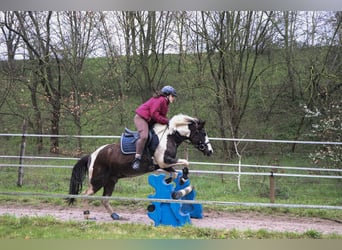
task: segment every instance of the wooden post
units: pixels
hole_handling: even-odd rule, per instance
[[[23,163],[23,156],[25,155],[26,141],[26,136],[25,138],[26,130],[26,120],[24,120],[23,123],[22,132],[23,130],[22,140],[21,144],[20,151],[19,165],[20,165],[18,169],[18,175],[17,186],[21,187],[23,185],[24,169],[22,165]]]
[[[275,184],[273,172],[271,170],[270,181],[270,203],[275,203]]]

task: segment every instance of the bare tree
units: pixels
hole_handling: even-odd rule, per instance
[[[131,46],[125,46],[122,49],[122,44],[126,44],[130,34],[129,25],[125,25],[130,20],[129,15],[124,12],[112,12],[105,12],[100,14],[100,24],[98,28],[99,32],[99,37],[102,43],[102,48],[105,54],[106,66],[104,72],[104,79],[108,88],[108,93],[114,98],[112,108],[108,109],[108,112],[114,109],[118,110],[118,115],[120,119],[120,125],[124,125],[126,123],[127,113],[124,102],[126,97],[124,93],[125,86],[131,77],[131,58],[130,54]],[[127,55],[125,57],[121,54]]]
[[[58,135],[59,131],[60,111],[61,105],[60,101],[61,97],[60,90],[58,83],[55,85],[53,73],[53,68],[51,60],[51,20],[53,12],[52,11],[44,12],[22,11],[15,11],[13,12],[18,22],[18,27],[12,27],[9,23],[5,23],[6,28],[20,37],[23,42],[28,53],[31,66],[34,73],[34,77],[31,85],[28,85],[31,95],[32,104],[35,111],[36,125],[36,129],[38,133],[42,133],[42,126],[40,110],[38,99],[38,87],[42,88],[46,100],[51,107],[51,121],[50,132],[54,135]],[[58,153],[59,149],[59,142],[58,137],[50,137],[51,142],[50,151],[53,152]]]
[[[130,35],[125,40],[126,51],[131,53],[131,55],[125,55],[132,58],[128,61],[131,67],[135,68],[134,73],[130,72],[135,82],[134,85],[141,95],[143,100],[147,99],[152,94],[150,93],[159,88],[166,76],[167,62],[165,59],[165,52],[167,48],[167,40],[171,32],[170,25],[172,16],[170,12],[162,12],[149,11],[147,12],[141,11],[135,12],[124,12],[125,18],[124,26],[125,36]]]
[[[178,41],[174,41],[178,46],[178,58],[177,71],[178,73],[182,73],[182,67],[184,64],[186,53],[185,49],[186,49],[187,44],[186,43],[187,39],[190,34],[186,31],[187,27],[186,23],[187,19],[187,14],[184,10],[180,12],[176,12],[174,15],[175,31],[177,35]]]
[[[57,60],[59,64],[63,65],[63,71],[70,83],[70,88],[69,103],[64,105],[72,116],[74,123],[76,126],[76,135],[82,135],[82,126],[81,122],[82,110],[82,95],[86,100],[88,95],[79,88],[84,84],[85,79],[82,73],[85,69],[84,68],[85,61],[95,49],[95,38],[94,33],[96,22],[96,14],[92,12],[74,11],[66,11],[64,12],[57,12],[57,29],[56,33],[59,41],[55,46],[54,51]],[[79,154],[82,150],[81,138],[77,138],[76,150]]]
[[[4,20],[2,20],[0,25],[2,34],[4,39],[4,43],[6,47],[6,53],[7,61],[2,61],[1,65],[1,69],[3,73],[6,77],[1,80],[5,83],[2,84],[3,87],[0,90],[0,109],[6,101],[8,96],[13,89],[15,81],[18,76],[17,71],[17,66],[15,63],[15,55],[17,51],[20,41],[20,37],[14,32],[5,28],[5,23],[10,27],[15,27],[17,24],[13,12],[6,11],[2,13]]]
[[[121,36],[122,32],[121,28],[119,24],[117,24],[121,22],[121,15],[117,12],[107,12],[103,13],[100,13],[99,24],[98,28],[99,34],[99,38],[102,44],[102,48],[105,54],[105,58],[108,66],[104,74],[108,77],[107,81],[117,96],[121,99],[123,98],[124,94],[123,86],[125,81],[124,77],[125,75],[124,73],[126,69],[129,76],[130,67],[127,67],[130,63],[125,64],[127,68],[122,67],[122,61],[120,51],[121,47],[119,46],[125,42],[120,41],[127,38],[125,36]],[[128,45],[126,52],[129,54],[130,47]],[[125,58],[130,58],[129,56]]]
[[[222,137],[228,137],[227,130],[230,131],[230,137],[239,138],[239,133],[240,125],[245,114],[249,100],[251,91],[258,78],[266,69],[260,69],[257,71],[257,63],[260,56],[260,49],[268,32],[270,20],[269,16],[264,12],[255,12],[251,11],[243,12],[235,12],[224,11],[220,12],[202,12],[202,25],[200,33],[206,40],[206,50],[209,62],[210,72],[215,85],[216,94],[217,112],[219,120],[221,124],[220,131]],[[231,144],[227,154],[230,158],[235,151],[234,144]]]
[[[284,52],[284,56],[286,63],[287,69],[288,85],[291,92],[292,101],[296,100],[296,87],[294,55],[297,41],[296,36],[297,26],[296,28],[297,22],[297,13],[299,12],[293,11],[285,11],[281,13],[277,12],[272,17],[274,27],[278,30],[278,34],[282,37]]]

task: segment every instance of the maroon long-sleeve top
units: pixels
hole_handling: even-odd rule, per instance
[[[158,123],[163,124],[167,124],[169,120],[167,117],[168,109],[169,102],[167,98],[163,96],[158,96],[160,97],[153,97],[151,98],[147,101],[139,106],[136,110],[136,114],[137,114],[143,118],[150,124]]]

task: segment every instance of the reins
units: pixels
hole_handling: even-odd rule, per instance
[[[165,133],[168,129],[168,126],[166,125],[164,130],[160,138],[160,142],[161,141]]]

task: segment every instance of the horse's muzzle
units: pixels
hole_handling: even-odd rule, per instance
[[[213,154],[213,150],[206,150],[205,155],[210,156]]]
[[[198,149],[202,152],[203,152],[203,154],[207,156],[211,156],[213,153],[213,151],[210,143],[202,143],[198,145]]]

